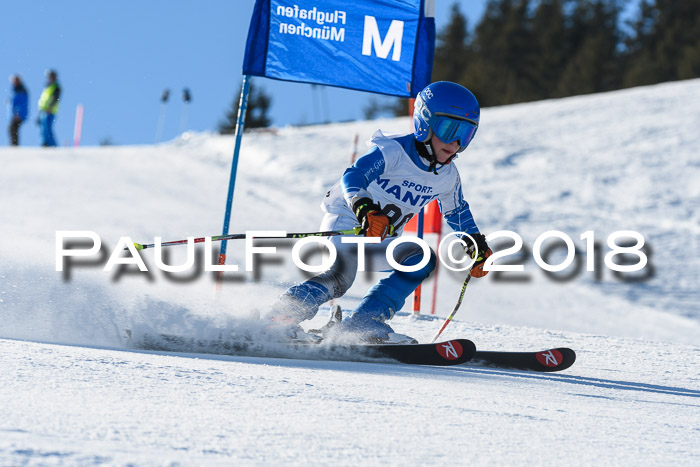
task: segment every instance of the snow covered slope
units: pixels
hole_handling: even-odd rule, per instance
[[[656,463],[698,463],[700,294],[700,80],[694,80],[604,94],[486,109],[475,142],[458,160],[467,199],[483,232],[510,230],[519,234],[530,251],[538,235],[557,229],[573,238],[585,266],[583,232],[594,231],[600,258],[607,252],[606,237],[619,230],[635,230],[647,240],[650,264],[635,281],[622,281],[600,262],[595,272],[567,269],[568,280],[552,280],[535,264],[532,254],[511,257],[525,265],[525,271],[471,282],[459,314],[443,335],[472,338],[480,348],[522,350],[568,344],[580,354],[575,367],[558,376],[479,368],[437,369],[205,356],[192,359],[128,350],[123,329],[139,327],[197,337],[241,325],[253,310],[264,310],[285,287],[305,277],[290,261],[291,242],[277,242],[279,254],[259,263],[255,273],[229,273],[220,292],[201,268],[175,275],[159,272],[151,250],[141,253],[151,272],[129,269],[101,270],[121,236],[145,243],[221,233],[233,138],[194,133],[160,146],[0,149],[0,378],[1,384],[0,463],[68,463],[269,462],[357,462],[366,455],[375,462],[580,463],[643,459]],[[248,133],[244,136],[230,231],[261,230],[316,231],[321,198],[349,163],[355,133],[363,142],[379,127],[389,133],[406,133],[408,118]],[[95,231],[103,241],[102,256],[68,263],[64,272],[56,272],[56,231]],[[436,314],[445,317],[456,302],[463,275],[439,270]],[[439,327],[439,319],[411,319],[407,308],[394,321],[396,329],[427,342]],[[351,309],[378,275],[367,274],[340,303]],[[229,263],[244,267],[243,243],[229,242]],[[171,265],[185,261],[185,247],[169,249]],[[424,307],[430,307],[432,279],[424,286]]]
[[[542,374],[473,367],[438,368],[364,363],[329,362],[133,352],[0,340],[1,381],[0,464],[137,465],[303,464],[326,465],[533,465],[599,465],[604,464],[697,465],[700,458],[698,447],[699,386],[697,375],[697,348],[571,333],[565,336],[552,333],[547,338],[579,348],[579,362],[563,374]],[[522,330],[501,336],[503,340],[519,340],[527,336]],[[503,329],[481,329],[476,336],[499,332]]]

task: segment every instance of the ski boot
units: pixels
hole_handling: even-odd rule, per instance
[[[287,340],[291,342],[312,343],[317,343],[321,341],[322,337],[308,333],[298,324],[307,319],[308,311],[302,302],[293,297],[285,292],[278,300],[270,312],[265,315],[264,320],[269,321],[271,323],[267,328],[271,333],[280,335],[281,340]]]
[[[385,321],[391,319],[394,314],[394,310],[382,302],[371,297],[365,297],[349,317],[345,318],[340,324],[333,329],[333,334],[343,336],[347,335],[352,336],[361,342],[365,343],[380,344],[397,344],[418,343],[415,339],[407,335],[396,333]]]
[[[336,326],[340,324],[342,320],[342,310],[340,306],[336,304],[330,306],[330,314],[329,321],[323,326],[317,329],[311,329],[307,332],[323,337],[330,334],[332,329]]]

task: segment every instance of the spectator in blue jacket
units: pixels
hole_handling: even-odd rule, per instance
[[[13,88],[12,89],[12,95],[10,103],[10,124],[9,129],[11,145],[14,146],[19,146],[19,129],[21,125],[28,117],[29,106],[28,103],[28,93],[19,75],[12,75],[10,78]]]

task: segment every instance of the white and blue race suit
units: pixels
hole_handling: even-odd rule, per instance
[[[353,201],[362,198],[369,198],[380,207],[395,228],[395,235],[400,235],[406,223],[432,200],[437,199],[442,213],[450,227],[457,232],[477,233],[478,229],[468,204],[464,199],[459,173],[454,164],[439,165],[434,171],[429,170],[429,161],[419,155],[414,135],[386,136],[378,130],[372,137],[373,148],[353,164],[327,194],[321,206],[325,214],[321,226],[321,231],[353,229],[359,223],[352,209]],[[394,312],[401,309],[406,299],[435,268],[436,256],[433,250],[427,265],[415,272],[404,272],[392,269],[385,258],[386,248],[394,238],[390,237],[380,243],[365,245],[366,269],[373,271],[392,271],[371,288],[353,315],[370,314],[369,318],[383,322],[393,316]],[[341,237],[330,237],[338,252],[337,260],[329,270],[289,289],[286,293],[304,305],[300,320],[313,318],[320,305],[331,299],[340,297],[349,289],[356,277],[358,263],[357,246],[341,242]],[[400,264],[408,266],[418,264],[423,258],[423,250],[412,241],[399,245],[394,251],[394,259]]]

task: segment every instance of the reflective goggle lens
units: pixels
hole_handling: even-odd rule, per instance
[[[448,144],[458,139],[461,147],[466,147],[473,137],[478,127],[473,123],[463,120],[458,120],[442,116],[437,118],[432,127],[435,134],[442,142]]]

